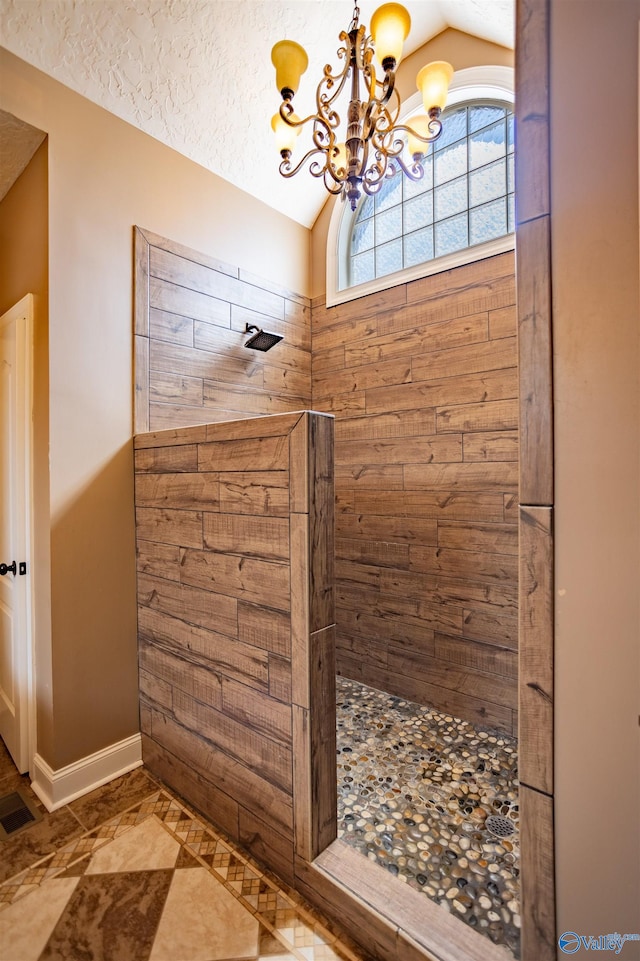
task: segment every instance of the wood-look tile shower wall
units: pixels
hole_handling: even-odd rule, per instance
[[[518,406],[514,254],[509,252],[328,309],[260,279],[149,233],[136,229],[136,431],[155,430],[308,408],[335,413],[336,433],[338,670],[396,694],[511,732],[515,730],[517,699],[517,468]],[[248,321],[285,335],[285,341],[266,355],[244,349],[244,325]]]
[[[517,693],[518,491],[518,386],[514,254],[509,252],[328,309],[320,301],[312,304],[312,396],[314,409],[333,412],[336,417],[336,485],[337,659],[339,671],[378,688],[516,734]]]
[[[135,432],[142,432],[306,409],[310,408],[310,305],[308,299],[232,266],[135,227],[135,383],[136,387]],[[284,340],[268,353],[244,348],[246,323],[283,335]]]

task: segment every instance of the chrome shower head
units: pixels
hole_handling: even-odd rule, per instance
[[[269,350],[284,338],[280,335],[269,333],[255,326],[247,323],[245,333],[255,332],[244,345],[245,347],[265,352]]]

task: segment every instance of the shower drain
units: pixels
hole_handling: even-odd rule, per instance
[[[500,838],[506,838],[515,833],[515,827],[514,823],[511,819],[495,815],[489,815],[485,821],[485,828],[493,835]]]

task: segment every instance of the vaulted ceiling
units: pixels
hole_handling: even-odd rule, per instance
[[[281,178],[269,120],[280,104],[269,54],[274,43],[283,38],[298,40],[307,50],[310,64],[296,99],[296,110],[302,117],[314,110],[315,88],[326,62],[337,68],[338,34],[349,27],[353,7],[344,0],[0,0],[3,46],[77,92],[306,226],[312,225],[326,197],[322,184],[303,174],[287,182]],[[404,0],[413,20],[405,50],[408,55],[448,26],[507,47],[513,47],[513,0]],[[378,3],[362,0],[360,21],[366,24]]]

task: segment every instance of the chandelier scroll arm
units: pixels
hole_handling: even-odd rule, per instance
[[[405,133],[426,144],[432,143],[440,137],[443,127],[442,121],[439,118],[439,110],[437,115],[435,109],[431,109],[429,116],[428,128],[431,135],[424,136],[407,124],[399,124],[394,127],[394,133]]]
[[[325,147],[314,146],[300,160],[295,167],[292,167],[290,157],[284,157],[279,167],[279,171],[282,176],[286,178],[290,178],[297,174],[304,165],[316,154],[323,154],[327,157],[327,151]],[[319,177],[323,176],[327,161],[325,160],[325,164],[317,170],[312,169],[314,164],[310,164],[309,172],[315,177]]]

